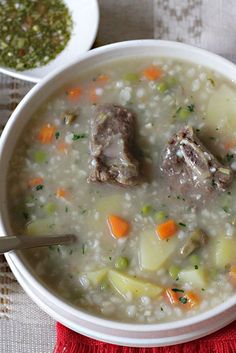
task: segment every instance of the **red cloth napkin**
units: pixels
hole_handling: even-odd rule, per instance
[[[54,353],[236,353],[236,321],[226,327],[210,335],[191,342],[170,346],[154,348],[138,348],[124,347],[101,342],[93,339],[88,338],[80,334],[74,332],[57,322],[56,331],[57,329],[57,339]]]

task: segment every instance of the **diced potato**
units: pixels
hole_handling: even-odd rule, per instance
[[[216,127],[220,128],[219,132],[226,133],[230,133],[236,129],[236,118],[235,120],[236,112],[236,95],[235,91],[225,84],[222,84],[217,91],[213,93],[209,101],[207,111],[207,118],[205,121],[206,125],[215,130]]]
[[[48,235],[55,234],[55,229],[57,228],[54,219],[50,217],[51,218],[45,218],[36,220],[31,222],[27,224],[26,229],[27,234],[32,236],[43,235]]]
[[[216,241],[216,245],[214,253],[215,259],[215,263],[218,268],[223,269],[228,265],[236,264],[236,238],[227,238],[222,236]]]
[[[146,296],[151,297],[157,297],[162,292],[162,288],[154,284],[145,281],[122,273],[114,270],[110,270],[108,273],[108,278],[110,283],[117,292],[126,299],[131,292],[134,297]]]
[[[177,246],[178,241],[177,237],[173,237],[168,240],[160,240],[156,234],[155,229],[147,230],[141,233],[140,237],[139,260],[140,265],[141,269],[146,270],[154,271],[160,268],[168,259],[175,250]]]
[[[122,212],[124,208],[125,198],[123,194],[112,194],[114,195],[104,196],[100,197],[95,205],[94,213],[91,220],[91,216],[84,219],[84,223],[88,231],[102,232],[109,235],[110,233],[107,221],[107,217],[111,214],[122,216]],[[106,248],[110,246],[113,242],[115,238],[111,237],[102,238],[101,240],[102,246]]]
[[[207,274],[205,270],[201,268],[197,268],[199,269],[185,269],[180,271],[178,276],[181,282],[186,282],[191,285],[195,288],[203,288],[206,286],[207,282]]]
[[[124,195],[120,194],[114,194],[112,195],[111,195],[103,197],[100,198],[95,206],[96,211],[99,212],[101,218],[102,217],[106,217],[110,214],[118,214],[118,215],[122,212],[123,208],[123,205],[125,201]]]
[[[88,272],[86,275],[89,281],[93,286],[97,286],[98,285],[103,281],[107,274],[108,270],[108,268],[104,268],[96,271]]]

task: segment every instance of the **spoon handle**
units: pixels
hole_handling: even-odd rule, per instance
[[[15,250],[20,250],[29,248],[40,247],[58,244],[66,244],[71,243],[75,240],[75,236],[71,234],[68,234],[64,235],[59,235],[41,236],[37,236],[33,237],[29,236],[12,236],[0,237],[0,254],[10,251]]]

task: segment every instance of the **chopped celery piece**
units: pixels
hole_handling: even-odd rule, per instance
[[[168,90],[168,86],[166,82],[162,82],[158,84],[157,83],[157,87],[156,85],[158,91],[162,94],[166,92]]]
[[[45,203],[44,208],[45,212],[49,214],[53,214],[56,210],[56,205],[54,203],[50,202],[46,204]]]
[[[18,38],[17,42],[17,46],[19,49],[24,47],[25,42],[25,38]]]
[[[133,73],[131,72],[124,75],[124,80],[128,81],[129,82],[138,82],[139,80],[139,75],[137,73]]]
[[[40,219],[33,221],[28,224],[27,223],[26,230],[27,234],[32,236],[41,235],[48,235],[55,234],[56,229],[58,229],[58,227],[55,223],[53,218],[49,217],[51,218],[46,218]]]
[[[177,237],[173,237],[167,241],[165,240],[160,240],[153,229],[147,230],[142,232],[140,236],[139,259],[141,269],[146,270],[154,271],[159,269],[168,259],[175,250],[177,245],[178,241]]]
[[[161,223],[163,221],[167,218],[167,214],[163,211],[158,211],[160,212],[156,212],[154,216],[154,218],[157,223]]]
[[[89,272],[86,275],[89,281],[93,286],[97,286],[99,284],[103,281],[107,274],[108,270],[107,268],[106,268],[95,271]]]
[[[180,268],[176,266],[172,265],[170,266],[168,271],[171,277],[175,280],[178,278],[178,275],[180,271]]]
[[[142,215],[146,216],[150,214],[151,213],[153,209],[152,206],[147,204],[148,205],[144,205],[141,210]]]
[[[46,160],[46,153],[43,151],[36,151],[34,154],[34,159],[36,163],[44,163]]]
[[[1,41],[0,44],[0,48],[3,49],[7,48],[8,46],[8,44],[3,41]]]
[[[155,297],[159,296],[162,291],[162,288],[156,285],[140,279],[138,279],[135,277],[124,274],[114,270],[110,270],[108,273],[108,277],[109,281],[114,289],[122,296],[126,299],[128,299],[130,293],[135,297],[147,296],[150,297]]]
[[[196,288],[203,288],[206,286],[207,282],[207,275],[205,270],[201,268],[197,268],[199,269],[188,269],[182,270],[180,271],[178,276],[180,280],[180,281],[185,282],[191,285]]]
[[[128,263],[129,263],[127,258],[125,257],[118,257],[117,259],[116,257],[115,264],[115,268],[118,270],[124,270],[128,267]]]

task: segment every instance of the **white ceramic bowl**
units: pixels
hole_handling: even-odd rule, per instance
[[[43,284],[35,273],[27,264],[20,252],[13,252],[6,255],[9,264],[18,281],[33,300],[45,311],[54,318],[75,331],[94,338],[116,344],[131,346],[159,346],[175,344],[195,339],[215,331],[221,328],[236,319],[236,295],[216,307],[194,317],[172,322],[160,324],[126,324],[100,318],[87,313],[70,305]],[[178,43],[173,42],[149,40],[136,40],[138,41],[124,42],[105,46],[91,51],[81,56],[76,62],[65,66],[49,75],[32,89],[18,106],[12,115],[3,133],[0,144],[0,201],[0,235],[11,234],[11,230],[6,205],[6,184],[8,163],[16,143],[25,125],[39,106],[57,89],[75,76],[75,72],[82,71],[99,63],[119,58],[130,57],[160,56],[176,58],[190,61],[197,64],[205,66],[216,71],[230,79],[236,81],[236,66],[221,57],[201,49]]]

